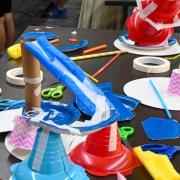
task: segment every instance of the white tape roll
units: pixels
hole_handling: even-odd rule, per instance
[[[19,76],[23,76],[23,69],[21,66],[20,68],[16,68],[8,70],[6,73],[6,81],[12,84],[16,85],[23,86],[25,85],[24,78],[25,77],[17,77]],[[43,79],[43,73],[44,72],[40,71],[40,75],[41,76],[40,78],[42,82]],[[32,80],[34,79],[33,77]]]
[[[134,59],[133,64],[133,68],[137,70],[142,72],[153,73],[162,73],[168,71],[170,68],[170,62],[167,60],[162,58],[150,56],[142,56],[144,57],[139,57]]]

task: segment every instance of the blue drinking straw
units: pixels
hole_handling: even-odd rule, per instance
[[[150,78],[149,82],[154,92],[158,98],[163,108],[164,108],[167,115],[171,120],[172,118],[172,116],[169,110],[168,110],[167,106],[164,101],[162,97],[159,92],[155,86],[155,85],[151,79]]]

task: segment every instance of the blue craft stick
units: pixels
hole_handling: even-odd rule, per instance
[[[150,78],[149,82],[154,92],[158,98],[161,104],[165,110],[166,114],[167,114],[168,118],[172,119],[172,116],[170,112],[167,107],[167,106],[164,101],[162,97],[159,92],[155,86],[155,85],[151,79]]]

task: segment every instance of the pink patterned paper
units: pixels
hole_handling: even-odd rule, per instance
[[[176,95],[180,96],[180,69],[174,69],[171,75],[170,83],[169,84],[168,89],[168,93],[172,95]]]
[[[36,134],[36,130],[34,126],[24,118],[19,116],[17,116],[16,120],[15,125],[11,134],[10,135],[9,139],[9,143],[18,148],[29,150],[33,150],[32,149],[34,142]]]

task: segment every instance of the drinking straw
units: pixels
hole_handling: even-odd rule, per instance
[[[120,53],[121,54],[125,53],[125,51],[110,51],[112,52],[108,52],[93,54],[80,56],[72,57],[70,58],[75,61],[80,60],[89,59],[96,58],[100,57],[109,56],[115,55]]]
[[[95,78],[86,72],[84,72],[86,75],[87,76],[96,83],[100,82],[99,81],[99,80]]]
[[[118,59],[121,54],[122,53],[119,53],[117,54],[109,61],[102,67],[93,75],[94,78],[98,76],[104,72],[110,65]]]
[[[164,101],[162,97],[159,92],[155,86],[155,85],[151,79],[150,78],[149,82],[151,86],[154,91],[154,92],[158,98],[167,115],[168,117],[168,118],[172,119],[172,116],[170,112],[167,107],[167,106]]]
[[[102,44],[104,45],[97,46],[83,51],[83,55],[89,54],[93,52],[107,48],[107,45],[106,44]]]
[[[51,44],[55,44],[59,43],[60,40],[57,38],[58,39],[54,39],[50,41]]]
[[[178,58],[179,56],[180,58],[180,54],[175,55],[177,56],[167,57],[164,59],[170,60],[174,60]]]

